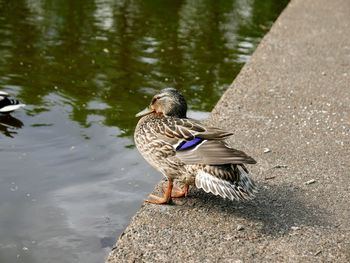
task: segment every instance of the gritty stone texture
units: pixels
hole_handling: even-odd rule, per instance
[[[188,198],[174,201],[173,205],[158,205],[144,204],[119,239],[106,262],[342,262],[350,262],[350,113],[350,2],[346,0],[293,0],[264,38],[254,54],[212,112],[210,123],[234,132],[230,144],[245,151],[257,160],[258,164],[249,166],[260,189],[255,200],[248,202],[232,202],[192,189]]]

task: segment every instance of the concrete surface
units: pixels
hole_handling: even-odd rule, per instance
[[[350,262],[350,49],[350,0],[293,0],[268,33],[232,85],[223,96],[211,114],[210,123],[234,132],[231,144],[255,157],[259,164],[249,166],[260,189],[256,199],[247,203],[232,202],[192,189],[188,198],[176,201],[174,205],[161,206],[145,204],[135,216],[116,244],[107,261],[111,262]],[[270,152],[264,154],[264,148],[270,148]]]

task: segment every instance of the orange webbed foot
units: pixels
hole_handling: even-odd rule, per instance
[[[164,195],[165,196],[161,197],[151,194],[149,197],[149,199],[145,200],[145,202],[153,204],[168,204],[171,200],[171,195],[173,187],[173,181],[169,179],[166,187],[163,187]]]
[[[151,194],[147,200],[145,200],[145,202],[153,204],[166,204],[170,202],[170,198],[168,201],[168,198],[165,196],[162,197]]]
[[[173,198],[177,198],[186,197],[188,195],[189,189],[189,185],[187,184],[185,184],[183,188],[184,189],[179,188],[175,186],[173,188],[173,192],[172,190],[171,197]],[[168,187],[163,185],[163,192],[165,193],[167,189],[167,188]]]

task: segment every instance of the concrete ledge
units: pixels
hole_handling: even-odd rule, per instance
[[[293,0],[265,37],[250,60],[213,110],[210,123],[235,132],[230,144],[245,151],[256,158],[258,164],[250,168],[260,189],[256,199],[248,203],[229,202],[197,190],[191,190],[189,198],[176,201],[175,205],[161,206],[147,204],[142,206],[118,241],[106,262],[114,262],[350,262],[350,164],[350,2],[346,0]],[[264,148],[270,148],[270,152],[264,154]]]

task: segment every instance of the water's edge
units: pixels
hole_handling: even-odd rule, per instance
[[[224,116],[228,113],[221,111],[222,109],[218,110],[220,107],[225,109],[225,106],[222,107],[222,105],[229,104],[231,97],[226,95],[234,89],[234,85],[235,81],[239,78],[241,74],[246,74],[246,68],[250,68],[251,60],[256,52],[264,41],[264,39],[268,37],[275,23],[277,23],[282,15],[288,7],[289,3],[281,13],[274,23],[270,29],[265,35],[256,49],[251,56],[251,59],[248,59],[234,79],[232,83],[229,87],[220,98],[209,115],[205,122],[210,125],[218,127],[223,126],[218,123],[217,119],[218,115]],[[156,210],[166,210],[167,206],[161,206],[144,203],[140,208],[130,220],[130,223],[126,227],[124,231],[118,237],[115,245],[112,249],[106,260],[106,263],[120,262],[117,255],[118,253],[123,254],[123,249],[118,250],[118,244],[124,236],[126,232],[133,231],[134,226],[145,220],[143,217],[144,210],[151,206]],[[154,188],[153,193],[156,194],[162,192],[162,186],[166,179],[162,179]],[[198,191],[200,190],[194,189],[192,191]],[[149,236],[144,238],[150,238]],[[125,247],[125,244],[122,245]]]

